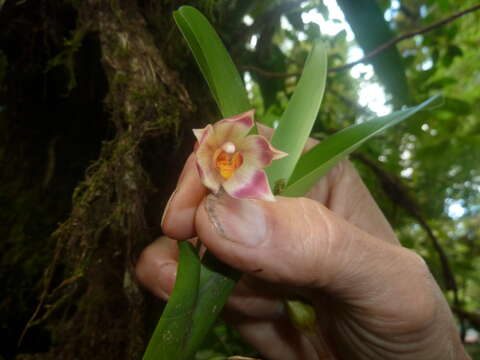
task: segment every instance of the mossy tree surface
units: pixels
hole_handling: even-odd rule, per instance
[[[249,94],[257,119],[272,126],[285,109],[313,43],[320,38],[328,47],[327,89],[311,135],[321,140],[346,126],[373,118],[376,110],[362,99],[366,86],[382,84],[382,77],[363,66],[352,72],[345,66],[355,45],[368,50],[366,45],[351,39],[346,27],[336,33],[329,31],[343,22],[323,0],[191,0],[0,0],[0,288],[0,335],[5,346],[0,350],[0,359],[139,359],[161,312],[163,304],[138,286],[133,269],[141,250],[161,233],[159,218],[193,144],[191,129],[221,118],[194,60],[173,21],[172,12],[182,5],[192,5],[202,11],[220,34],[242,75],[246,75]],[[479,212],[480,106],[478,37],[480,32],[480,11],[473,11],[419,35],[405,38],[396,45],[402,65],[384,59],[372,68],[386,67],[387,75],[403,69],[407,83],[399,84],[414,104],[441,92],[446,100],[441,107],[417,114],[412,120],[363,145],[350,157],[404,245],[415,250],[425,259],[449,301],[464,335],[467,329],[479,329],[480,281]],[[394,37],[440,22],[458,11],[479,5],[477,0],[403,1],[400,8],[388,0],[361,0],[376,8],[365,16],[353,10],[346,19],[355,34],[368,33],[374,47],[385,40],[369,19],[370,15],[383,23],[386,15]],[[230,327],[217,326],[196,360],[219,359],[231,354],[250,354]],[[402,103],[390,86],[386,81],[387,106]],[[333,28],[319,30],[315,23],[322,16]],[[346,14],[356,1],[338,1]],[[28,323],[21,346],[16,345]]]
[[[198,93],[205,91],[191,60],[175,61],[177,57],[185,60],[186,49],[174,27],[170,12],[180,4],[174,2],[92,1],[82,2],[7,4],[0,13],[4,25],[7,18],[13,18],[2,37],[2,68],[6,74],[2,94],[8,106],[2,114],[2,168],[2,218],[6,224],[4,236],[12,241],[6,244],[2,263],[12,272],[21,265],[23,273],[15,272],[16,276],[36,288],[29,291],[15,289],[15,283],[9,281],[7,291],[13,300],[17,294],[28,299],[21,319],[16,319],[7,356],[14,356],[15,344],[28,320],[28,326],[19,352],[44,352],[34,358],[132,359],[141,357],[152,322],[159,316],[159,308],[149,309],[144,293],[135,280],[134,266],[139,253],[160,231],[159,226],[162,208],[175,184],[177,174],[192,145],[192,138],[184,136],[184,131],[205,122],[214,108],[208,98],[199,106],[193,103],[189,92]],[[14,304],[7,301],[1,303],[5,310],[13,309]],[[157,20],[154,24],[146,20],[145,13]],[[23,40],[21,49],[12,40]],[[36,311],[30,319],[26,315],[36,307]],[[4,318],[8,326],[15,319]],[[39,39],[44,41],[44,47],[36,43]]]

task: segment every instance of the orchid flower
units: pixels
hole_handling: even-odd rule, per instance
[[[270,165],[272,161],[287,156],[287,154],[272,147],[268,140],[260,135],[247,135],[254,124],[253,116],[254,110],[221,120],[202,129],[194,129],[193,131],[198,141],[198,146],[195,152],[196,156],[196,164],[202,183],[214,193],[223,188],[227,194],[235,198],[250,198],[271,201],[275,200],[269,185],[266,172],[262,169]]]

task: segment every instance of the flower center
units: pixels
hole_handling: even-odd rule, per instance
[[[232,176],[236,169],[240,167],[243,162],[243,158],[241,154],[236,151],[235,145],[231,142],[226,142],[222,147],[216,150],[214,156],[214,163],[220,174],[224,179],[228,179]]]

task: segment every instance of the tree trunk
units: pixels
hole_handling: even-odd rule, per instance
[[[86,0],[80,2],[49,4],[45,1],[24,4],[22,10],[8,2],[0,13],[0,20],[14,19],[1,37],[1,50],[8,62],[4,91],[0,90],[7,107],[0,124],[11,133],[5,139],[0,159],[7,174],[2,174],[2,183],[10,184],[8,198],[12,199],[29,188],[29,199],[17,211],[29,214],[21,223],[18,217],[7,218],[8,229],[4,236],[14,238],[12,229],[19,226],[24,237],[35,237],[34,231],[28,228],[29,221],[40,213],[51,213],[54,207],[58,210],[44,227],[51,230],[62,220],[51,236],[37,237],[36,250],[49,254],[40,261],[46,269],[41,284],[36,290],[39,295],[35,312],[29,320],[22,338],[18,359],[140,359],[151,331],[160,314],[159,303],[139,287],[135,279],[134,267],[140,251],[161,232],[160,220],[163,207],[175,185],[178,174],[193,145],[190,129],[201,125],[217,114],[193,61],[173,22],[172,11],[182,4],[174,1]],[[15,328],[16,341],[27,321]],[[13,38],[20,35],[21,50],[17,50]],[[74,177],[68,170],[68,163],[76,163]],[[14,158],[27,159],[24,165],[13,162]],[[39,272],[28,275],[34,280],[40,277]],[[17,83],[24,71],[25,82]],[[36,258],[34,253],[24,255],[29,259]],[[43,346],[36,344],[42,335]],[[44,79],[37,74],[43,69]],[[43,84],[46,95],[41,98]],[[71,201],[71,213],[66,216]],[[43,38],[43,46],[37,43]],[[26,37],[27,28],[32,29]],[[24,248],[33,244],[26,242]]]

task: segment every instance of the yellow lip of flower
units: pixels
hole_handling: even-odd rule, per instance
[[[202,183],[213,192],[216,193],[222,188],[231,196],[235,198],[251,198],[271,201],[275,200],[268,183],[267,177],[263,169],[274,160],[282,158],[287,154],[272,147],[265,137],[258,135],[247,135],[254,124],[253,115],[253,110],[219,121],[202,129],[194,129],[193,131],[198,141],[198,146],[195,151],[197,169]]]
[[[213,163],[218,171],[222,178],[227,180],[234,174],[235,170],[241,166],[243,162],[243,157],[240,152],[236,151],[235,143],[234,145],[231,141],[225,143],[218,149],[214,152]]]
[[[224,179],[228,179],[234,174],[235,170],[241,166],[243,162],[243,158],[241,154],[237,152],[230,154],[221,149],[217,149],[216,153],[214,163],[220,174]]]

